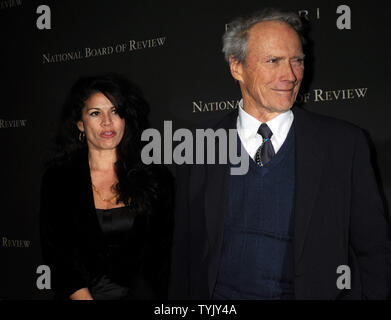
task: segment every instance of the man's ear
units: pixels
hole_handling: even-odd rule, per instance
[[[77,123],[77,125],[78,129],[82,132],[84,132],[84,124],[80,119]]]
[[[240,82],[243,81],[243,67],[242,63],[237,60],[231,55],[229,58],[229,62],[230,68],[231,73],[234,79]]]

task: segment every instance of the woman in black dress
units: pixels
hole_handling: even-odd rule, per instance
[[[173,179],[168,169],[163,166],[143,164],[141,160],[141,132],[148,127],[149,107],[136,88],[120,75],[110,74],[102,76],[80,78],[73,86],[65,104],[61,129],[56,142],[56,152],[42,178],[40,220],[43,261],[51,268],[52,289],[57,299],[149,299],[166,298],[169,270],[172,224]]]

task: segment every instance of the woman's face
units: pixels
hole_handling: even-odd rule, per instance
[[[123,136],[125,128],[125,120],[118,115],[116,108],[108,98],[103,93],[98,92],[93,94],[92,94],[86,102],[82,110],[82,115],[81,119],[77,124],[79,130],[85,133],[89,149],[102,150],[111,150],[116,148],[120,142]]]

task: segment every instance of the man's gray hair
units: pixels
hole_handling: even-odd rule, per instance
[[[267,8],[248,17],[240,17],[229,23],[229,27],[223,36],[223,48],[222,50],[225,56],[226,61],[229,62],[229,57],[231,56],[237,61],[242,63],[245,61],[248,42],[248,32],[251,27],[260,22],[265,21],[280,21],[288,24],[297,32],[303,45],[305,42],[302,32],[303,27],[299,16],[293,12],[288,12],[272,8]]]

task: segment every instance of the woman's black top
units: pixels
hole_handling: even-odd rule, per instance
[[[121,208],[103,209],[96,209],[97,216],[103,233],[106,250],[105,256],[102,260],[102,269],[103,273],[92,282],[89,289],[94,299],[99,300],[140,299],[157,299],[156,294],[151,286],[145,278],[139,263],[142,253],[142,242],[138,241],[142,236],[137,225],[144,217],[138,217],[127,207],[119,207]]]

